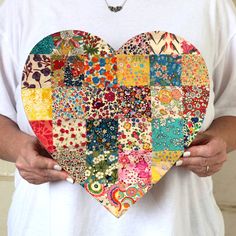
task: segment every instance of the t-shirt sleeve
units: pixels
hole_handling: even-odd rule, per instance
[[[227,47],[218,62],[215,68],[213,76],[215,97],[214,103],[215,107],[215,118],[223,116],[236,116],[236,33],[229,41]]]
[[[16,109],[15,92],[17,84],[16,73],[16,68],[10,48],[7,42],[8,42],[6,38],[2,35],[0,35],[0,114],[5,116],[16,122]]]

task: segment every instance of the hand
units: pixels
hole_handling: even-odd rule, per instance
[[[182,158],[181,158],[176,162],[176,166],[180,166],[184,168],[188,169],[192,171],[200,177],[210,176],[219,171],[222,167],[224,163],[227,159],[227,154],[226,143],[222,138],[214,136],[206,133],[200,133],[196,138],[191,145],[185,152]]]
[[[27,136],[27,140],[19,152],[16,162],[16,166],[21,176],[30,183],[35,184],[40,184],[48,182],[52,182],[62,180],[66,180],[72,183],[73,181],[64,170],[63,172],[62,169],[49,155],[42,147],[38,141],[36,137]]]

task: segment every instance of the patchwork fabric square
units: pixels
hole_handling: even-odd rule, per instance
[[[118,146],[118,141],[117,137],[118,129],[118,120],[112,119],[98,119],[96,120],[87,120],[86,128],[87,138],[87,146],[88,150],[93,151],[116,150],[117,150]]]
[[[59,88],[54,88],[52,93],[53,107],[53,118],[55,119],[59,118],[67,120],[68,119],[74,119],[81,118],[81,119],[84,117],[85,107],[83,103],[84,93],[84,91],[79,89],[75,87],[65,88],[67,87],[57,87]]]
[[[98,55],[94,55],[86,57],[85,64],[86,75],[85,76],[85,81],[84,85],[87,86],[94,86],[98,88],[103,88],[110,87],[115,88],[118,86],[117,75],[116,77],[117,67],[117,58],[114,56],[110,56],[102,57]]]
[[[184,124],[182,119],[176,119],[170,118],[165,120],[161,119],[153,119],[152,122],[152,133],[153,147],[153,151],[161,151],[165,150],[174,151],[179,151],[183,150],[184,141],[183,140],[184,136],[183,135],[183,126]]]
[[[80,55],[98,55],[102,57],[106,56],[107,55],[113,54],[114,50],[107,44],[102,41],[98,36],[90,34],[86,32],[78,30],[67,30],[65,31],[57,32],[51,35],[53,42],[55,46],[53,51],[52,54],[57,55],[75,56],[79,54]]]
[[[51,56],[52,68],[52,78],[53,76],[52,82],[52,86],[53,88],[62,87],[80,87],[83,85],[84,77],[84,69],[85,65],[84,64],[84,60],[85,56],[83,55],[69,56],[68,57],[57,55],[53,55]]]
[[[30,53],[31,54],[50,54],[54,51],[52,50],[55,49],[55,45],[54,44],[52,35],[50,35],[44,38],[39,42],[35,46]]]
[[[207,100],[209,96],[209,90],[207,87],[203,86],[183,86],[183,99],[184,113],[184,117],[192,117],[203,118],[204,115],[207,107]]]
[[[84,186],[87,191],[94,197],[105,207],[115,214],[115,215],[120,213],[118,212],[122,212],[124,213],[133,205],[147,193],[150,189],[152,187],[151,184],[145,184],[141,183],[135,184],[127,184],[117,183],[108,188],[98,182],[96,182],[92,184],[85,184]]]
[[[117,70],[118,84],[121,86],[131,87],[132,86],[148,86],[150,83],[150,69],[149,56],[147,55],[126,55],[122,54],[124,55],[117,55],[117,59],[118,71]]]
[[[83,84],[84,79],[85,75],[84,68],[85,67],[84,62],[84,58],[82,55],[78,55],[76,56],[69,56],[67,59],[66,65],[64,69],[64,84],[69,87],[70,86],[81,87]]]
[[[150,58],[150,74],[151,86],[156,86],[154,85],[161,86],[181,86],[181,70],[182,72],[181,59],[183,57],[176,55],[151,55]]]
[[[191,143],[195,136],[195,131],[200,129],[204,119],[204,115],[206,111],[207,107],[207,101],[209,97],[209,88],[205,86],[183,86],[183,94],[184,92],[183,99],[184,112],[183,117],[184,117],[183,121],[185,125],[183,130],[184,136],[184,147],[187,148]]]
[[[86,112],[85,115],[86,119],[93,119],[112,118],[117,119],[119,115],[120,107],[119,109],[118,97],[118,93],[116,89],[107,87],[109,88],[102,89],[94,87],[87,87],[84,89],[85,93],[83,99]]]
[[[87,139],[86,138],[86,121],[82,119],[71,119],[67,120],[61,119],[57,119],[53,121],[53,131],[54,129],[53,136],[53,143],[56,149],[59,149],[61,146],[65,149],[73,150],[77,150],[81,151],[86,150]]]
[[[195,136],[195,130],[200,130],[202,122],[203,122],[203,118],[199,117],[190,117],[183,120],[184,124],[183,132],[184,136],[184,148],[188,148]]]
[[[52,121],[50,120],[38,120],[34,121],[30,121],[30,124],[34,132],[37,133],[41,143],[49,152],[54,152],[53,141],[53,134]]]
[[[163,87],[157,86],[151,86],[151,96],[152,114],[152,118],[161,118],[165,119],[170,118],[182,118],[183,116],[183,92],[181,87],[173,86],[161,86]]]
[[[123,86],[122,86],[117,89],[118,91],[118,103],[119,105],[120,113],[119,117],[132,118],[150,118],[151,116],[151,94],[150,87],[148,86],[130,87],[130,88]]]
[[[136,150],[152,150],[152,130],[150,120],[149,120],[145,118],[122,118],[118,120],[118,147],[121,152],[123,151]]]
[[[71,176],[74,180],[75,178],[78,183],[84,183],[84,182],[86,178],[85,173],[87,167],[86,166],[86,155],[84,151],[81,152],[80,150],[73,150],[62,148],[58,148],[56,152],[52,153],[54,154],[52,155],[55,160],[57,160],[58,164],[63,167],[63,168],[66,172],[73,173]]]
[[[207,67],[202,56],[198,55],[193,55],[185,54],[187,55],[183,55],[181,60],[182,68],[181,81],[183,86],[204,86],[208,85],[209,81],[208,79],[209,79]]]
[[[51,55],[51,67],[52,71],[51,76],[52,76],[51,83],[52,88],[63,87],[65,87],[64,79],[65,77],[65,70],[66,64],[67,62],[66,57],[58,55]]]
[[[128,151],[119,153],[119,162],[121,166],[118,173],[119,179],[119,183],[132,184],[142,183],[143,184],[147,184],[151,183],[151,170],[152,156],[152,152],[150,151],[140,150],[138,151]]]
[[[31,54],[28,58],[25,65],[23,72],[22,81],[22,89],[27,88],[50,88],[51,86],[51,64],[50,55],[34,54],[36,55]]]
[[[52,53],[54,55],[77,56],[75,55],[83,54],[84,51],[82,46],[83,44],[83,37],[80,33],[80,31],[73,30],[69,30],[69,31],[58,32],[51,35],[52,37],[53,43],[55,47]]]
[[[24,109],[29,121],[42,120],[52,120],[52,93],[51,88],[44,88],[42,89],[23,89],[22,92],[22,100],[24,104]]]
[[[86,177],[85,182],[90,184],[95,182],[99,182],[99,183],[104,185],[104,186],[108,187],[114,184],[118,181],[118,155],[117,151],[87,151],[86,162],[86,166],[85,175]]]
[[[154,184],[158,182],[167,172],[175,163],[179,158],[182,154],[182,151],[168,151],[166,150],[162,151],[152,152],[151,170],[151,174],[152,178],[151,182]]]

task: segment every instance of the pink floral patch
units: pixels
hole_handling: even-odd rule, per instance
[[[128,151],[120,153],[119,154],[119,162],[121,166],[118,171],[119,181],[124,183],[127,184],[146,183],[145,184],[151,183],[151,166],[152,152],[148,151]]]

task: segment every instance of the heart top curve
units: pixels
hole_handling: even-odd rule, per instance
[[[209,97],[209,88],[210,84],[206,65],[199,51],[192,44],[180,37],[168,32],[156,31],[139,34],[131,39],[116,51],[99,37],[83,31],[75,30],[69,30],[55,33],[46,37],[35,46],[28,57],[24,69],[22,80],[22,99],[26,115],[33,130],[41,143],[51,155],[71,176],[116,217],[120,217],[156,183],[167,173],[191,143],[200,129],[205,115]]]

